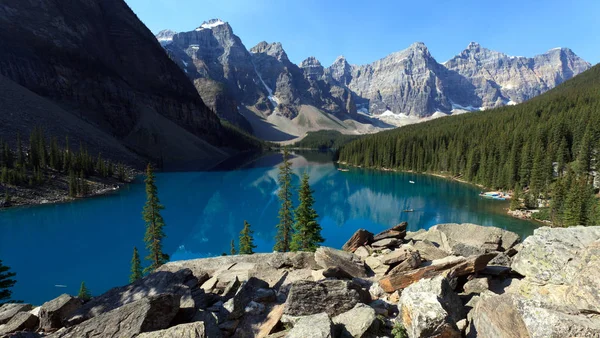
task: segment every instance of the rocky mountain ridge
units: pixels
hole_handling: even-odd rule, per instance
[[[589,68],[590,64],[581,59],[568,48],[554,49],[532,58],[514,57],[484,48],[474,42],[458,55],[442,64],[435,60],[424,43],[418,42],[401,51],[393,53],[368,65],[353,65],[341,56],[329,67],[324,67],[315,57],[309,57],[296,66],[290,61],[281,43],[262,42],[248,50],[226,21],[214,19],[204,23],[195,31],[173,34],[169,31],[163,31],[156,35],[175,62],[186,71],[204,100],[218,115],[267,139],[278,138],[263,130],[265,121],[276,129],[291,136],[299,136],[308,130],[337,129],[344,133],[361,133],[374,131],[456,113],[489,109],[503,105],[520,103],[544,92]],[[199,34],[207,38],[196,40],[190,38]]]
[[[407,223],[403,222],[376,235],[359,228],[340,250],[321,246],[314,252],[297,252],[226,256],[170,262],[151,274],[131,284],[114,288],[103,294],[86,301],[65,294],[36,308],[28,304],[6,304],[0,307],[0,336],[13,337],[217,337],[411,337],[597,337],[600,333],[600,278],[597,267],[600,255],[600,227],[540,228],[522,242],[517,234],[497,228],[466,224],[439,224],[426,231],[406,232]]]

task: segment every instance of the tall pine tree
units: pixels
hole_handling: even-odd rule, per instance
[[[3,265],[0,259],[0,305],[5,303],[10,300],[12,293],[11,289],[15,284],[17,280],[11,279],[17,275],[9,270],[11,269],[8,267]]]
[[[230,254],[232,255],[236,255],[237,251],[236,253],[235,240],[233,239],[232,238],[231,243]]]
[[[142,278],[143,274],[142,270],[141,263],[137,247],[134,247],[133,254],[131,261],[131,273],[129,278],[129,282],[132,283]]]
[[[279,223],[277,226],[276,242],[274,248],[275,251],[284,252],[290,251],[291,239],[293,232],[293,211],[294,213],[292,202],[292,185],[291,181],[292,177],[291,163],[289,160],[289,153],[287,148],[283,148],[283,162],[279,167],[278,183],[280,188],[278,194],[279,199],[281,203],[279,213]]]
[[[253,249],[257,247],[253,244],[253,235],[252,237],[253,232],[250,228],[250,224],[246,221],[244,221],[244,227],[240,233],[239,244],[239,253],[242,254],[254,254]]]
[[[295,212],[295,216],[296,222],[294,227],[295,231],[292,237],[291,250],[294,251],[315,251],[324,240],[320,233],[322,229],[317,220],[318,216],[313,207],[314,203],[313,192],[310,187],[309,182],[309,175],[305,172],[302,176],[301,184],[299,192],[299,204]]]
[[[146,259],[150,261],[150,265],[144,269],[144,273],[152,272],[159,267],[168,261],[169,257],[162,250],[162,241],[166,236],[163,229],[165,225],[164,220],[159,212],[165,208],[160,203],[158,196],[158,190],[155,184],[155,176],[151,164],[148,164],[146,171],[146,180],[145,178],[147,200],[142,213],[143,218],[146,224],[146,232],[144,238],[149,254]]]

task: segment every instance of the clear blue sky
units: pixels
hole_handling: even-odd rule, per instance
[[[381,0],[125,0],[142,21],[155,33],[166,28],[180,32],[193,30],[206,20],[213,18],[219,18],[230,23],[236,35],[240,37],[248,49],[261,41],[281,42],[292,61],[298,63],[309,56],[316,56],[324,66],[328,66],[340,55],[344,55],[351,64],[366,64],[381,58],[392,52],[404,49],[417,40],[424,42],[438,62],[443,62],[462,51],[472,41],[479,42],[482,46],[516,56],[534,56],[555,47],[568,47],[581,57],[594,65],[600,61],[600,0],[507,0],[503,1],[471,0],[460,1],[436,0],[422,1]]]

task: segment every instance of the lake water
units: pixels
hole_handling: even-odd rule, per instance
[[[145,257],[143,238],[145,229],[141,216],[145,195],[143,181],[139,179],[116,194],[69,203],[10,209],[0,212],[0,259],[17,273],[17,283],[13,290],[13,298],[36,304],[40,304],[62,293],[76,294],[82,280],[96,294],[127,283],[133,246],[137,246]],[[308,171],[326,246],[340,248],[359,227],[376,233],[403,221],[408,221],[410,232],[441,223],[473,223],[504,228],[526,236],[533,232],[536,224],[508,217],[502,209],[508,207],[506,202],[480,199],[478,187],[426,175],[355,169],[345,172],[339,171],[327,153],[301,153],[293,157],[294,184],[298,185],[300,173]],[[281,156],[271,153],[233,170],[227,167],[219,171],[163,173],[156,174],[160,200],[166,207],[163,213],[166,224],[165,251],[175,260],[213,256],[230,251],[230,240],[237,239],[245,219],[251,224],[258,252],[270,252],[274,244],[278,207],[276,179]],[[410,213],[401,212],[407,209],[415,209]]]

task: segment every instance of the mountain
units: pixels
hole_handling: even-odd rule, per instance
[[[325,129],[339,130],[346,133],[359,133],[379,130],[387,125],[364,116],[357,116],[354,96],[349,89],[331,82],[325,74],[325,69],[316,58],[308,58],[299,66],[290,61],[281,43],[272,43],[262,42],[248,50],[227,22],[217,19],[213,19],[205,22],[193,31],[176,33],[166,30],[159,33],[156,37],[162,44],[168,54],[185,72],[206,104],[222,118],[264,139],[279,141],[291,140],[303,135],[307,132]]]
[[[9,120],[0,127],[2,134],[25,134],[39,123],[48,122],[43,125],[61,139],[73,132],[73,128],[81,128],[77,135],[82,142],[90,143],[97,134],[99,138],[114,140],[106,143],[106,156],[126,151],[131,159],[147,158],[168,163],[196,162],[201,166],[207,166],[228,156],[222,147],[235,148],[244,144],[236,144],[238,137],[230,130],[222,126],[217,116],[207,108],[186,76],[167,56],[153,35],[122,0],[84,1],[40,0],[34,5],[27,1],[5,0],[0,11],[0,39],[2,43],[0,50],[0,73],[3,77],[3,83],[26,97],[32,97],[48,107],[33,107],[42,110],[61,112],[54,120],[52,116],[42,121],[34,118],[39,112],[24,111],[22,107],[3,105],[3,118]],[[3,90],[1,102],[14,102]]]
[[[178,33],[166,30],[156,36],[172,58],[187,74],[208,106],[220,116],[262,138],[280,141],[302,136],[307,132],[325,129],[334,129],[346,134],[369,133],[396,126],[419,122],[451,114],[482,110],[526,101],[587,70],[591,66],[567,48],[554,49],[532,58],[514,57],[484,48],[473,42],[461,53],[443,64],[436,62],[423,42],[414,43],[406,49],[389,55],[368,65],[353,65],[341,56],[329,67],[325,67],[314,57],[309,57],[297,65],[290,61],[281,43],[261,42],[248,50],[227,22],[215,18],[204,23],[194,31]]]
[[[600,220],[595,193],[600,185],[600,179],[596,172],[600,162],[596,155],[600,148],[600,64],[544,93],[521,104],[501,107],[487,111],[447,117],[362,137],[343,146],[340,151],[340,161],[365,167],[375,167],[408,171],[442,173],[494,189],[524,189],[526,206],[537,208],[537,199],[552,199],[550,212],[553,222],[557,225],[595,224]]]

